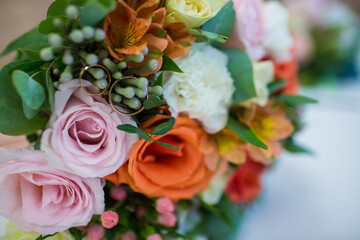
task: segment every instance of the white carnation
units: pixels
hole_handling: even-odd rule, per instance
[[[216,133],[224,128],[228,119],[228,110],[232,102],[232,96],[235,90],[232,79],[227,68],[228,59],[227,55],[216,49],[203,43],[201,44],[194,44],[191,51],[188,56],[176,59],[175,61],[183,71],[185,73],[172,73],[165,76],[164,93],[164,97],[170,108],[171,113],[175,117],[182,113],[188,114],[192,118],[199,120],[203,125],[205,129],[208,133]]]
[[[272,1],[265,3],[264,12],[265,36],[265,40],[264,45],[266,49],[268,54],[274,58],[277,62],[286,61],[291,58],[290,50],[293,45],[293,41],[292,37],[290,33],[289,22],[289,14],[287,9],[279,2]]]

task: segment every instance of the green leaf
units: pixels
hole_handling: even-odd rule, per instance
[[[290,138],[291,139],[285,140],[285,141],[283,145],[286,150],[291,153],[302,154],[302,153],[307,154],[313,154],[313,152],[309,150],[302,146],[301,146],[294,142],[294,140]]]
[[[149,99],[144,102],[144,108],[148,110],[149,109],[156,108],[154,107],[160,106],[165,104],[167,103],[163,100],[161,100],[158,96],[152,95]]]
[[[53,2],[48,9],[47,13],[47,17],[65,16],[65,11],[66,7],[70,4],[65,0],[57,0]]]
[[[12,78],[14,86],[24,103],[29,107],[34,110],[35,110],[39,109],[44,102],[45,100],[45,92],[41,84],[37,82],[29,76],[26,72],[19,70],[15,70],[12,74]]]
[[[55,18],[60,19],[65,25],[67,18],[66,16],[58,16],[56,17],[49,17],[41,22],[39,26],[39,32],[42,34],[58,33],[62,32],[62,29],[56,26],[54,26],[53,22]]]
[[[165,143],[152,139],[153,141],[162,146],[168,148],[176,150],[181,150],[181,148],[179,147],[174,146],[170,144]]]
[[[40,61],[42,60],[40,56],[40,51],[33,50],[23,49],[20,48],[19,50],[23,55],[23,57],[22,58],[27,60],[36,61]]]
[[[111,9],[106,8],[104,5],[97,2],[88,2],[84,7],[80,13],[80,22],[82,26],[95,26],[101,22],[107,15],[110,10]]]
[[[142,138],[147,141],[151,141],[152,140],[150,136],[144,131],[134,126],[129,124],[124,124],[126,125],[121,125],[117,126],[117,129],[130,133],[137,134]]]
[[[230,118],[227,124],[227,128],[228,128],[238,135],[242,140],[260,148],[267,150],[268,150],[268,148],[266,144],[260,139],[250,127],[232,118]]]
[[[172,117],[167,121],[160,124],[156,127],[155,128],[150,134],[155,135],[164,135],[170,131],[173,127],[175,123],[175,118]]]
[[[271,94],[272,94],[280,90],[286,86],[287,84],[287,82],[285,81],[279,80],[281,81],[275,81],[268,84],[268,88]]]
[[[34,110],[29,107],[23,102],[22,104],[23,106],[23,110],[25,115],[27,119],[31,119],[35,117],[37,115],[38,111],[39,110]]]
[[[318,103],[318,101],[314,99],[308,97],[297,95],[289,95],[286,94],[282,95],[277,99],[287,105],[294,107],[303,106],[301,105],[309,104],[313,104]]]
[[[76,239],[74,240],[82,240],[83,236],[82,237],[82,233],[79,229],[75,228],[70,228],[69,231],[71,235]]]
[[[230,37],[233,31],[235,23],[236,17],[236,16],[235,12],[233,8],[233,2],[229,1],[220,11],[216,16],[203,24],[202,29],[209,32],[224,36],[228,38]],[[220,44],[213,41],[212,40],[212,45],[218,45]]]
[[[158,77],[154,83],[154,86],[163,86],[163,73],[161,73]]]
[[[253,76],[253,69],[252,62],[248,56],[245,52],[237,49],[223,49],[224,53],[228,55],[229,59],[228,65],[228,69],[234,81],[235,88],[236,88],[235,92],[233,96],[233,104],[237,104],[246,100],[253,98],[257,96]]]
[[[39,33],[38,28],[39,27],[37,27],[24,34],[9,44],[1,54],[0,56],[3,56],[20,48],[24,49],[39,50],[47,46],[48,46],[48,40],[47,36]]]
[[[55,91],[53,83],[53,79],[52,81],[50,73],[52,65],[58,60],[56,58],[49,66],[46,72],[46,85],[48,93],[48,97],[49,105],[52,113],[53,111],[54,113],[54,99]]]
[[[219,43],[226,43],[228,39],[228,37],[214,33],[206,31],[199,29],[189,29],[188,32],[193,35],[195,36],[202,37],[212,40]]]
[[[19,69],[28,72],[37,71],[45,63],[41,61],[35,62],[31,62],[19,61],[17,62],[13,62],[3,67],[3,68],[0,72],[0,132],[6,135],[17,136],[22,135],[26,135],[34,133],[38,130],[43,128],[48,120],[48,117],[42,117],[38,115],[31,119],[32,120],[27,119],[23,111],[23,106],[22,101],[20,97],[17,93],[11,80],[11,72],[15,69]]]
[[[54,234],[43,236],[41,235],[34,240],[43,240],[53,236],[58,233],[54,233]]]
[[[160,71],[170,71],[174,72],[183,73],[183,72],[179,67],[172,59],[165,55],[163,57],[163,63],[161,68]]]

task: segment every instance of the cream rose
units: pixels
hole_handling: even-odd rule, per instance
[[[178,58],[175,61],[185,73],[172,73],[165,76],[164,93],[164,97],[167,102],[174,117],[182,113],[188,114],[192,118],[199,120],[203,125],[205,129],[208,133],[216,133],[225,127],[228,119],[228,110],[232,102],[232,96],[235,90],[232,79],[227,68],[228,59],[227,55],[213,47],[202,44],[194,44],[190,53],[187,57]]]
[[[264,46],[268,55],[277,62],[287,61],[291,59],[291,49],[293,45],[293,41],[292,37],[290,33],[289,22],[289,15],[288,11],[281,3],[273,1],[265,3],[264,9],[264,13],[265,35]]]
[[[188,28],[192,28],[197,27],[201,25],[216,15],[221,9],[225,4],[225,0],[166,0],[166,7],[167,11],[166,22],[168,23],[179,22],[183,22]]]
[[[91,96],[80,89],[78,80],[73,80],[68,83],[61,85],[55,96],[55,110],[48,129],[43,133],[41,149],[46,152],[49,164],[53,167],[77,174],[83,177],[103,177],[114,172],[127,161],[128,153],[133,145],[138,139],[137,135],[126,133],[117,129],[117,125],[130,124],[136,126],[134,121],[129,117],[116,113],[106,101],[100,96]],[[90,86],[89,82],[83,81],[84,86]]]

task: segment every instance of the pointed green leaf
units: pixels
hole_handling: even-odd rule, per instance
[[[45,92],[41,84],[37,82],[29,76],[26,72],[19,70],[15,70],[12,74],[12,78],[14,86],[24,103],[30,108],[34,110],[36,110],[40,108],[40,106],[44,103],[45,99]]]
[[[141,137],[147,141],[151,141],[152,140],[151,137],[148,136],[147,133],[140,129],[134,126],[129,124],[124,124],[126,125],[121,125],[117,126],[117,129],[130,133],[137,134]]]
[[[170,144],[165,143],[152,139],[153,141],[162,146],[168,148],[176,150],[181,150],[181,148],[179,147],[174,146]]]
[[[295,107],[300,106],[307,104],[313,104],[318,103],[318,101],[314,99],[308,97],[297,95],[289,95],[283,94],[285,95],[282,95],[277,99],[287,105]]]
[[[152,95],[148,100],[144,102],[144,108],[148,110],[149,109],[155,108],[155,107],[163,105],[166,103],[163,99],[162,101],[158,96]]]
[[[156,80],[154,84],[154,86],[163,86],[163,73],[161,73]]]
[[[156,135],[164,135],[170,131],[173,127],[175,123],[175,118],[171,117],[168,121],[162,123],[155,127],[155,129],[149,134]]]
[[[271,94],[275,93],[283,88],[287,85],[287,82],[285,81],[279,80],[281,81],[275,81],[268,84],[268,88]]]
[[[207,39],[214,40],[215,42],[222,43],[226,43],[226,42],[228,39],[228,37],[221,35],[220,35],[216,33],[206,31],[199,29],[189,29],[188,32],[194,36],[203,37]]]
[[[179,67],[172,59],[165,55],[163,57],[163,63],[161,68],[160,71],[170,71],[174,72],[183,73],[183,72]]]
[[[110,10],[111,9],[106,8],[104,5],[97,2],[88,2],[81,11],[80,14],[80,22],[82,26],[95,26],[101,22],[106,16]]]
[[[39,110],[34,110],[29,107],[23,102],[22,104],[24,113],[27,119],[29,119],[29,120],[33,118],[37,115],[38,111]]]
[[[230,118],[227,124],[227,128],[228,128],[238,135],[242,140],[260,148],[267,150],[268,150],[268,148],[266,144],[260,139],[250,127],[232,118]]]

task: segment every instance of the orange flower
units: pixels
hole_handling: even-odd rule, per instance
[[[105,178],[116,184],[129,184],[132,189],[149,197],[167,197],[175,200],[182,199],[189,199],[202,190],[206,189],[214,173],[210,171],[206,164],[206,157],[208,156],[201,151],[204,136],[206,138],[206,134],[196,121],[187,117],[178,117],[173,128],[165,135],[161,136],[152,136],[155,140],[167,143],[181,148],[178,150],[166,148],[154,142],[147,142],[143,139],[137,142],[130,151],[129,158],[129,162],[123,166],[115,173]],[[147,128],[154,125],[154,123],[167,119],[168,117],[161,115],[156,115],[143,124]]]
[[[274,65],[276,78],[278,78],[287,82],[287,84],[282,91],[283,93],[290,94],[297,94],[299,86],[298,73],[298,64],[295,58],[294,59],[286,62],[275,63]]]
[[[190,44],[196,39],[175,23],[176,27],[169,25],[167,29],[164,29],[166,10],[162,5],[159,0],[129,0],[123,1],[119,0],[117,4],[117,8],[108,15],[105,22],[104,29],[106,36],[106,42],[110,55],[119,61],[123,61],[127,56],[141,53],[147,46],[149,53],[141,63],[137,63],[132,61],[128,63],[129,68],[137,68],[145,64],[148,60],[155,59],[158,63],[158,68],[153,71],[145,71],[139,74],[145,76],[157,72],[162,67],[162,52],[173,58],[187,55],[190,50]]]
[[[276,158],[280,156],[282,152],[282,146],[279,141],[287,138],[291,135],[293,131],[293,127],[291,122],[287,118],[285,110],[279,105],[275,105],[273,101],[269,101],[269,103],[264,107],[257,107],[254,117],[250,123],[250,125],[258,136],[267,145],[269,149],[268,151],[249,144],[248,147],[248,152],[251,158],[255,161],[260,162],[264,164],[271,164],[274,158]]]
[[[237,204],[250,202],[256,199],[260,193],[262,188],[261,181],[261,176],[265,169],[265,166],[261,164],[254,161],[248,157],[245,163],[240,166],[234,173],[227,183],[226,192],[229,197],[231,201]]]

